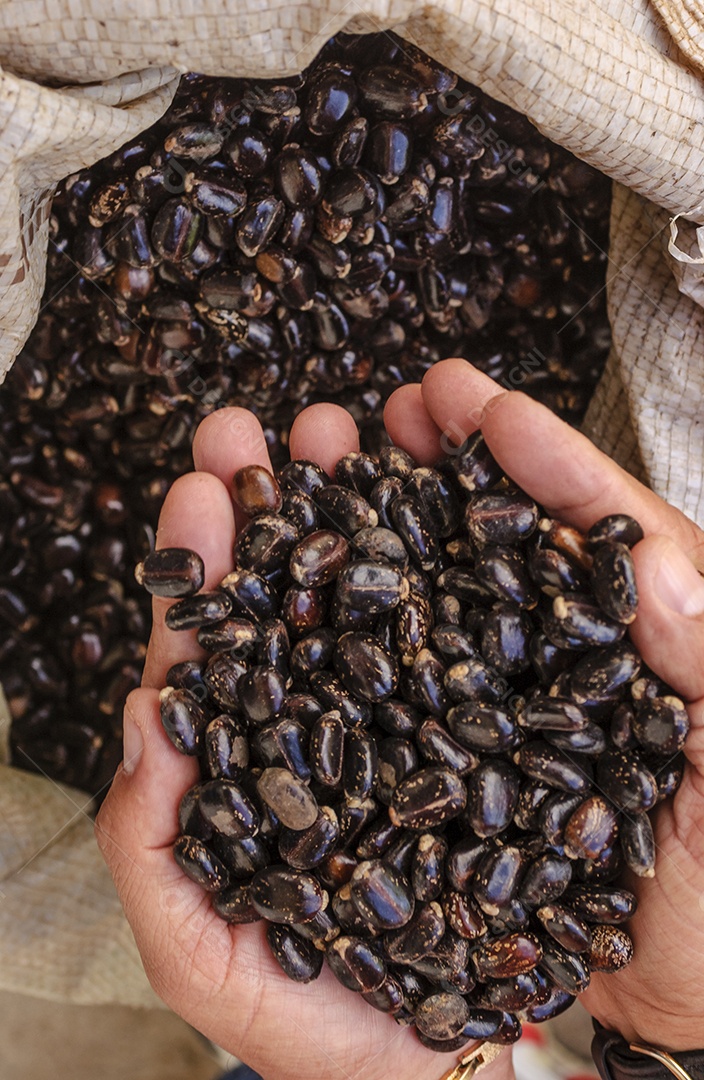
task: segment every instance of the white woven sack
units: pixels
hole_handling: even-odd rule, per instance
[[[238,0],[227,6],[215,0],[125,0],[117,7],[102,0],[3,0],[0,17],[0,373],[7,370],[34,324],[43,287],[51,193],[60,178],[96,161],[151,124],[168,107],[181,71],[264,78],[301,71],[335,32],[394,29],[494,97],[524,113],[547,135],[608,175],[614,182],[607,295],[614,337],[609,363],[586,418],[586,429],[595,441],[669,500],[704,525],[704,425],[699,413],[704,391],[703,349],[704,235],[680,218],[670,231],[673,215],[698,217],[704,198],[704,83],[704,10],[687,0],[469,0],[284,0]],[[75,1001],[154,1002],[78,795],[0,764],[0,986]]]

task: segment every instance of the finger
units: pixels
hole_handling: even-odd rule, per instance
[[[628,513],[639,521],[646,535],[666,532],[699,563],[704,564],[704,534],[679,511],[671,507],[628,474],[594,446],[587,438],[568,426],[545,407],[517,391],[496,394],[497,385],[463,361],[451,360],[437,363],[425,377],[423,384],[424,401],[435,423],[455,441],[458,430],[469,432],[469,425],[480,426],[493,454],[509,476],[557,516],[582,529],[587,529],[602,516],[613,513]]]
[[[397,389],[389,398],[384,410],[384,422],[388,433],[393,443],[407,451],[421,465],[431,464],[442,455],[441,432],[430,415],[424,402],[420,384],[408,384]]]
[[[458,446],[481,426],[484,415],[484,408],[491,399],[504,392],[504,388],[462,358],[450,358],[433,365],[424,377],[422,384],[422,397],[429,414],[445,436],[442,447],[442,452],[448,452],[450,445]]]
[[[291,458],[311,460],[320,465],[328,475],[333,476],[337,462],[347,453],[359,451],[360,445],[358,428],[350,413],[338,405],[327,403],[320,403],[308,407],[297,416],[292,426],[289,441]]]
[[[205,590],[214,588],[232,568],[235,527],[232,501],[227,489],[219,479],[209,473],[197,472],[179,477],[170,488],[161,511],[157,536],[157,548],[184,547],[197,551],[205,563]],[[164,684],[166,673],[171,665],[183,660],[196,659],[203,655],[197,644],[195,631],[170,631],[164,623],[165,614],[174,601],[154,597],[152,630],[143,677],[143,686],[161,688]]]
[[[639,593],[638,615],[631,628],[631,635],[645,662],[686,701],[692,702],[704,697],[704,578],[698,573],[690,560],[673,541],[664,536],[654,536],[645,539],[633,549]]]
[[[231,407],[218,410],[210,414],[200,423],[194,439],[192,452],[196,469],[217,476],[228,490],[232,494],[232,478],[238,469],[249,464],[258,464],[272,470],[267,444],[261,425],[254,414],[243,408]],[[235,507],[235,521],[238,531],[246,522],[246,517]]]

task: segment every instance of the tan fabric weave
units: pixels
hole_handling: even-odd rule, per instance
[[[494,96],[528,115],[544,133],[614,179],[608,294],[615,344],[588,416],[585,428],[599,445],[689,514],[704,524],[704,428],[699,413],[704,391],[702,340],[704,266],[695,229],[679,219],[676,246],[670,242],[670,218],[687,213],[699,222],[704,196],[704,4],[697,0],[507,0],[295,0],[125,0],[117,6],[102,0],[4,0],[0,9],[0,373],[5,372],[20,349],[36,317],[43,287],[50,197],[57,180],[107,154],[153,122],[168,107],[181,71],[263,78],[302,70],[334,32],[394,29]],[[75,1001],[153,1002],[78,794],[64,791],[44,780],[0,766],[0,813],[4,822],[0,851],[0,986]]]

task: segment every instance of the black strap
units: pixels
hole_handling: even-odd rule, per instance
[[[595,1034],[592,1043],[592,1055],[599,1074],[602,1080],[672,1080],[672,1073],[661,1063],[645,1055],[632,1052],[623,1038],[616,1033],[608,1030],[594,1021]],[[704,1080],[704,1051],[697,1050],[672,1054],[680,1065],[689,1073],[693,1080]]]

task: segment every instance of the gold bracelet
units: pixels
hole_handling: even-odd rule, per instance
[[[455,1067],[443,1075],[441,1080],[468,1080],[497,1057],[505,1047],[486,1042],[476,1044],[472,1049],[464,1053]]]
[[[668,1053],[662,1050],[649,1046],[637,1044],[630,1044],[629,1048],[632,1052],[642,1054],[650,1057],[662,1064],[674,1076],[680,1080],[692,1080],[691,1075]]]

